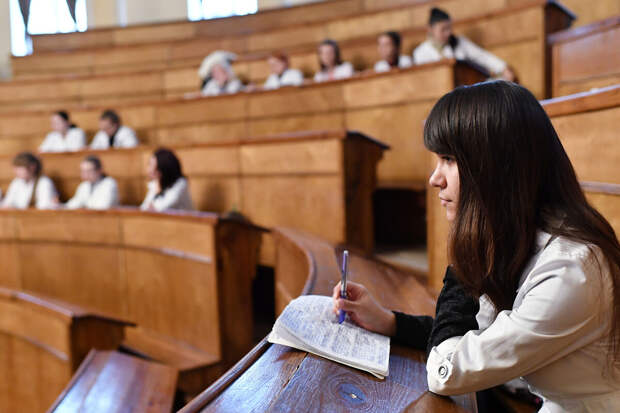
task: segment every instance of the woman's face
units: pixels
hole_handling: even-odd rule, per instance
[[[452,33],[452,24],[450,20],[445,20],[436,23],[430,26],[429,31],[430,36],[438,43],[442,45],[446,45]]]
[[[153,155],[149,160],[147,167],[147,173],[151,181],[152,180],[159,180],[161,176],[161,174],[157,168],[157,159]]]
[[[26,181],[29,181],[33,179],[35,174],[34,173],[34,167],[18,166],[14,166],[14,173],[16,177]]]
[[[378,53],[382,60],[391,60],[391,59],[395,52],[395,48],[393,43],[390,37],[386,35],[381,35],[378,39]]]
[[[229,79],[228,72],[223,66],[219,64],[215,64],[212,69],[211,74],[211,76],[219,83],[217,84],[224,85]]]
[[[269,65],[271,70],[271,73],[273,73],[279,76],[282,75],[287,68],[287,66],[286,62],[273,56],[271,56],[268,60]]]
[[[334,48],[328,44],[321,44],[318,50],[319,59],[323,65],[330,69],[335,66],[335,61],[336,57]]]
[[[447,155],[433,154],[437,159],[436,167],[428,181],[430,185],[439,189],[439,197],[441,205],[446,208],[446,216],[449,222],[455,219],[458,204],[459,196],[460,183],[457,163],[453,156]]]
[[[52,130],[53,130],[62,134],[65,134],[68,129],[69,125],[67,121],[63,119],[60,115],[54,114],[51,118],[51,124]]]

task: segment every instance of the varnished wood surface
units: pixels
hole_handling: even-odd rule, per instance
[[[251,289],[257,263],[262,230],[249,224],[207,213],[170,214],[141,212],[134,209],[102,211],[3,211],[0,215],[0,253],[9,265],[0,276],[0,285],[33,291],[77,305],[86,306],[135,322],[136,327],[126,329],[123,345],[135,352],[170,365],[181,370],[180,387],[189,394],[194,394],[214,379],[213,375],[230,366],[250,349],[253,342]],[[91,348],[80,348],[84,356]],[[98,337],[106,344],[106,337]]]
[[[280,90],[195,99],[162,101],[117,106],[118,111],[125,123],[135,128],[143,143],[162,145],[229,140],[234,141],[243,137],[321,129],[338,129],[361,130],[392,147],[378,166],[378,181],[401,181],[405,184],[426,179],[426,168],[417,156],[423,151],[421,125],[432,105],[438,98],[455,87],[458,79],[465,79],[469,82],[485,79],[484,75],[466,64],[447,60],[391,73],[362,75],[349,79]],[[22,149],[32,149],[38,146],[49,129],[49,112],[0,113],[0,153],[12,154]],[[77,109],[71,112],[73,120],[91,135],[96,131],[101,108]],[[461,75],[470,72],[473,76]]]
[[[387,146],[363,134],[341,130],[328,130],[244,138],[239,140],[170,146],[178,155],[188,180],[195,207],[201,210],[224,213],[235,209],[262,226],[284,225],[309,231],[333,242],[349,242],[369,252],[373,246],[372,194],[376,186],[376,167]],[[146,163],[155,147],[143,146],[135,149],[99,152],[95,151],[42,155],[45,171],[55,182],[63,201],[72,197],[80,181],[79,164],[87,154],[99,154],[108,174],[119,181],[119,200],[125,205],[140,205],[146,193]],[[136,218],[126,224],[135,229],[127,231],[126,243],[139,245],[147,239],[167,239],[167,248],[204,256],[204,250],[211,242],[204,232],[185,231],[188,235],[182,239],[173,235],[195,224],[171,221],[170,225],[160,224],[149,231],[148,218],[141,219]],[[5,191],[13,177],[12,157],[0,157],[0,185]]]
[[[123,340],[125,327],[133,324],[109,315],[34,293],[0,287],[0,412],[44,412],[60,393],[91,348],[106,349],[116,349]]]
[[[552,46],[553,82],[553,97],[562,96],[620,83],[620,15],[587,26],[556,33],[548,38]]]
[[[158,363],[146,361],[138,358],[113,351],[100,351],[92,350],[82,364],[66,388],[48,411],[48,413],[98,413],[102,412],[111,413],[170,413],[175,393],[178,373],[175,369]]]
[[[182,409],[180,413],[242,411],[246,412],[287,411],[347,411],[476,412],[474,395],[446,398],[430,394],[427,389],[425,367],[422,353],[399,346],[392,346],[390,358],[390,374],[383,382],[370,375],[306,353],[278,345],[271,345],[263,341],[243,360],[217,382]],[[337,253],[342,251],[316,238],[293,230],[280,229],[276,230],[278,258],[276,269],[276,289],[285,290],[288,301],[300,294],[316,294],[329,295],[339,276]],[[391,308],[418,314],[433,314],[434,301],[423,286],[413,277],[383,263],[353,253],[350,263],[351,278],[366,285],[381,303]]]

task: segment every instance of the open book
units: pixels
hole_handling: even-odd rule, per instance
[[[269,342],[288,346],[312,353],[348,366],[368,372],[381,379],[388,375],[390,347],[390,338],[364,329],[352,323],[348,319],[340,325],[337,316],[333,311],[333,305],[331,297],[312,295],[306,295],[291,301],[276,321],[268,338]]]

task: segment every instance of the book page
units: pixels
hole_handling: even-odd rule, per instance
[[[299,297],[291,302],[277,320],[274,329],[274,336],[279,336],[286,342],[298,341],[306,350],[343,363],[384,376],[388,373],[390,342],[389,337],[368,331],[346,320],[342,325],[338,323],[337,315],[333,311],[332,297],[308,295]]]

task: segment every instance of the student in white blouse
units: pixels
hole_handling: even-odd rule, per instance
[[[90,145],[90,149],[101,150],[112,148],[132,148],[138,146],[138,140],[134,131],[129,127],[122,125],[120,117],[114,110],[105,110],[100,117],[99,124],[100,130],[95,136]]]
[[[438,61],[447,58],[470,61],[480,66],[485,69],[494,77],[510,81],[515,81],[515,75],[505,62],[491,53],[481,48],[463,36],[455,36],[452,31],[452,24],[450,16],[444,11],[438,8],[432,8],[429,16],[428,38],[415,49],[413,53],[413,60],[416,65],[424,64]]]
[[[186,210],[192,210],[194,209],[189,190],[188,180],[183,176],[181,165],[177,157],[172,151],[162,148],[154,152],[153,156],[149,159],[148,170],[147,172],[150,179],[147,188],[147,194],[141,206],[142,210],[164,211],[169,209]]]
[[[348,288],[348,300],[338,298],[339,285],[334,291],[334,310],[344,309],[353,321],[365,328],[391,336],[396,340],[428,351],[427,372],[429,389],[437,394],[452,395],[482,390],[522,377],[543,401],[540,413],[620,412],[620,245],[610,224],[587,202],[571,164],[545,111],[530,92],[514,83],[496,81],[456,89],[439,100],[426,120],[424,138],[426,147],[436,154],[437,164],[429,183],[439,189],[439,199],[452,226],[448,247],[451,265],[438,300],[436,319],[393,312],[379,305],[362,285],[353,283]]]
[[[84,131],[71,122],[68,113],[64,111],[57,111],[51,117],[51,125],[53,130],[49,132],[42,143],[39,148],[39,152],[58,152],[77,151],[86,148],[86,137]]]
[[[224,51],[215,51],[204,59],[198,71],[199,76],[202,80],[201,94],[204,96],[215,96],[223,94],[233,94],[241,91],[243,88],[241,81],[237,78],[232,68],[231,63],[236,59],[236,55],[232,53]]]
[[[268,60],[271,72],[264,85],[263,88],[267,90],[271,90],[286,86],[299,86],[303,84],[304,78],[302,72],[299,70],[290,68],[288,55],[280,52],[271,54]]]
[[[393,31],[389,31],[382,34],[378,37],[378,52],[382,60],[376,62],[374,68],[375,72],[385,72],[390,70],[393,68],[402,68],[400,69],[411,67],[413,63],[411,57],[405,55],[401,55],[401,48],[402,41],[399,33]]]
[[[40,160],[30,152],[24,152],[19,154],[14,158],[13,163],[15,177],[10,184],[6,195],[1,204],[2,208],[26,209],[30,207],[35,207],[38,209],[52,209],[58,207],[58,196],[54,184],[51,179],[42,173],[42,164]]]
[[[100,159],[96,156],[90,155],[83,160],[80,165],[80,173],[83,181],[78,187],[74,196],[64,205],[68,209],[77,209],[81,208],[101,210],[112,208],[118,206],[119,200],[117,183],[113,178],[106,175],[103,171]]]
[[[318,54],[320,70],[315,74],[314,79],[315,82],[322,82],[332,80],[342,79],[351,77],[354,73],[353,66],[348,62],[342,62],[340,50],[338,43],[330,39],[326,39],[320,43],[318,50]]]

